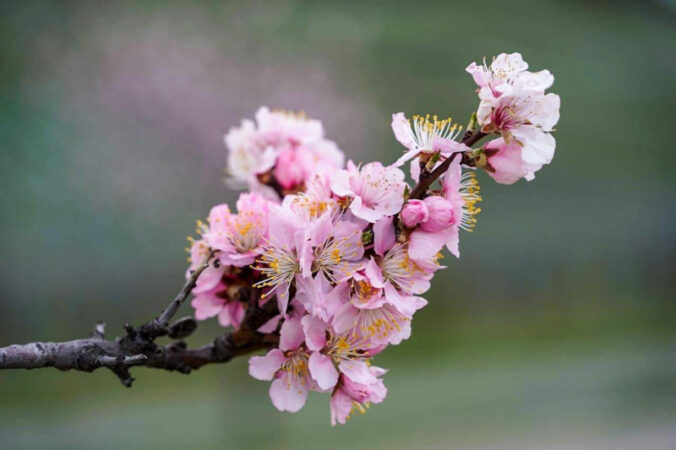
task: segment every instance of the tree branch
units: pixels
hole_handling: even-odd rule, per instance
[[[269,301],[263,306],[258,305],[258,289],[248,289],[250,298],[245,316],[239,329],[218,337],[210,343],[198,348],[188,349],[186,343],[180,340],[164,346],[156,345],[155,338],[167,335],[174,339],[182,339],[192,334],[198,325],[192,317],[181,318],[169,326],[170,321],[195,286],[200,275],[208,266],[213,255],[212,251],[205,262],[196,268],[172,302],[158,317],[138,327],[125,325],[126,335],[110,340],[105,339],[105,324],[97,323],[90,337],[64,342],[36,342],[23,345],[11,345],[0,349],[0,369],[31,369],[53,367],[62,370],[75,370],[90,372],[100,368],[107,368],[117,375],[125,386],[131,386],[133,380],[129,371],[130,367],[139,366],[188,373],[207,364],[227,362],[234,357],[276,345],[278,340],[278,334],[260,334],[256,330],[278,313],[275,301]]]

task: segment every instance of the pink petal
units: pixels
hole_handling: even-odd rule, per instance
[[[381,403],[385,398],[387,394],[387,389],[384,385],[383,381],[379,379],[375,383],[370,386],[371,390],[369,400],[370,401],[376,404]]]
[[[420,170],[421,172],[419,161],[415,160],[411,161],[410,168],[410,174],[412,179],[417,183],[419,180],[420,174]]]
[[[301,319],[301,322],[305,337],[305,341],[308,348],[313,351],[320,351],[326,344],[326,332],[327,324],[319,318],[307,315]]]
[[[406,152],[392,164],[395,167],[400,167],[403,165],[408,161],[413,159],[414,158],[420,153],[420,149],[416,149],[415,147]]]
[[[303,343],[305,338],[299,317],[289,317],[283,322],[280,332],[279,348],[285,351],[295,349],[299,347]]]
[[[212,293],[205,293],[195,296],[190,305],[195,309],[195,318],[198,320],[204,320],[208,318],[213,317],[220,313],[226,300]]]
[[[317,311],[319,317],[326,322],[330,322],[339,309],[345,304],[350,302],[347,301],[350,287],[348,283],[340,283],[334,287],[331,291],[326,294],[325,301]]]
[[[352,329],[355,325],[359,312],[360,311],[349,302],[347,302],[341,307],[336,311],[332,324],[336,333],[341,334],[347,331]]]
[[[192,291],[193,295],[196,295],[205,292],[214,288],[219,284],[223,275],[224,267],[218,268],[213,267],[213,265],[209,265],[200,275],[198,279],[195,287]]]
[[[278,349],[273,349],[264,356],[254,356],[249,359],[249,374],[254,378],[259,380],[268,381],[273,379],[276,373],[281,367],[285,360],[285,357],[282,351]]]
[[[281,314],[278,314],[257,329],[257,332],[263,334],[268,334],[274,332],[277,328],[279,322],[281,318]]]
[[[401,313],[408,316],[412,316],[414,312],[415,312],[426,305],[428,301],[416,296],[404,295],[397,290],[392,284],[388,282],[385,287],[385,292],[387,300]]]
[[[355,194],[350,185],[350,173],[345,170],[340,170],[332,174],[330,180],[330,185],[332,192],[338,196],[343,197],[350,196]],[[349,167],[350,162],[348,162]]]
[[[383,256],[387,250],[388,250],[393,246],[396,239],[393,223],[393,216],[384,216],[373,225],[374,241],[374,250],[379,256]]]
[[[277,299],[278,309],[285,318],[286,316],[289,300],[289,295],[288,293],[290,285],[287,283],[282,283],[276,288],[275,292]]]
[[[245,313],[245,308],[241,302],[235,301],[236,302],[231,302],[225,305],[222,312],[218,316],[219,323],[224,327],[232,325],[233,327],[238,328],[242,321]]]
[[[366,384],[370,384],[376,382],[376,377],[371,373],[367,364],[365,361],[355,360],[342,360],[338,367],[341,373],[342,373],[355,383]]]
[[[273,404],[278,410],[282,411],[297,412],[303,407],[306,401],[308,393],[307,388],[305,384],[299,383],[297,377],[293,376],[286,370],[283,375],[272,382],[270,388],[269,393]]]
[[[310,355],[308,365],[311,376],[317,383],[321,389],[326,390],[333,388],[337,383],[339,375],[330,357],[319,352],[315,352]]]
[[[340,389],[338,389],[333,394],[330,401],[331,419],[332,426],[335,426],[337,422],[341,424],[345,424],[347,419],[349,416],[352,409],[352,404],[353,400]]]
[[[400,112],[392,115],[392,119],[391,126],[394,133],[396,139],[403,145],[407,148],[411,149],[414,145],[413,134],[412,130],[411,125],[405,116],[403,112]]]
[[[453,254],[458,259],[460,255],[459,250],[459,234],[457,226],[453,226],[450,231],[447,242],[446,241],[446,246],[451,254]]]
[[[432,145],[435,150],[440,150],[445,156],[449,156],[454,153],[461,152],[465,152],[471,150],[468,146],[460,142],[455,141],[451,139],[437,137],[433,140]],[[459,157],[456,157],[457,160]]]
[[[372,257],[368,262],[365,267],[365,273],[371,285],[376,288],[383,288],[385,283],[382,272],[380,268],[376,262]]]
[[[444,177],[442,185],[443,191],[447,199],[449,193],[457,192],[460,185],[461,175],[460,158],[456,157],[451,163]]]
[[[326,213],[319,217],[316,221],[310,225],[308,238],[314,246],[322,245],[327,239],[333,227],[333,225],[330,213]]]
[[[437,232],[429,232],[418,230],[411,233],[408,252],[410,258],[415,259],[426,259],[433,258],[443,247],[447,240],[448,231],[444,230]]]

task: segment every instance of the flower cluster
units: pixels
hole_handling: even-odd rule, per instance
[[[248,334],[275,338],[266,341],[267,354],[249,359],[249,374],[256,379],[270,381],[271,402],[278,410],[296,412],[304,406],[309,390],[329,394],[332,424],[345,422],[353,411],[364,412],[371,403],[381,403],[388,392],[382,378],[386,371],[371,364],[372,358],[390,345],[397,345],[410,336],[413,315],[428,302],[420,296],[428,292],[444,248],[458,258],[460,230],[473,231],[481,199],[474,168],[482,168],[499,183],[512,183],[521,177],[532,178],[533,173],[551,160],[554,147],[551,131],[558,118],[559,97],[543,92],[554,82],[550,72],[528,73],[520,54],[499,55],[490,66],[469,65],[468,69],[479,86],[480,108],[465,132],[449,119],[418,115],[409,120],[401,112],[392,116],[392,128],[396,139],[406,148],[393,166],[375,162],[356,166],[351,160],[343,167],[344,156],[333,143],[324,139],[321,123],[297,114],[259,109],[255,122],[245,120],[226,135],[230,179],[247,182],[250,192],[240,195],[235,213],[225,204],[213,207],[206,223],[198,221],[199,240],[191,240],[191,270],[208,260],[209,264],[193,288],[195,315],[199,320],[217,316],[222,326],[247,327],[263,311],[271,311]],[[409,185],[400,166],[411,160],[411,174],[416,185]],[[486,135],[495,135],[485,146],[473,149],[473,145]]]
[[[269,198],[278,198],[278,193],[268,186],[273,180],[276,188],[286,193],[302,190],[304,184],[313,174],[342,168],[344,164],[344,155],[334,142],[325,139],[323,127],[320,121],[307,119],[304,114],[285,111],[271,111],[266,107],[262,107],[256,112],[255,121],[243,120],[240,127],[232,128],[224,138],[228,150],[227,181],[233,187],[247,186],[251,192],[257,192]]]
[[[545,94],[545,90],[551,87],[554,81],[553,75],[547,70],[529,73],[527,64],[519,53],[508,54],[502,53],[495,58],[489,66],[485,63],[480,66],[475,63],[470,64],[466,69],[472,76],[478,87],[480,103],[477,113],[477,119],[484,132],[501,134],[501,137],[486,144],[484,148],[487,157],[486,170],[499,183],[512,184],[522,177],[532,181],[534,173],[552,160],[555,149],[555,141],[551,133],[559,118],[560,97],[554,93]]]

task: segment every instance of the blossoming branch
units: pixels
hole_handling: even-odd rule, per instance
[[[92,337],[64,343],[36,343],[0,349],[0,368],[52,367],[90,371],[103,366],[113,370],[127,386],[131,384],[130,367],[137,365],[184,372],[263,348],[267,353],[249,359],[249,374],[256,379],[271,382],[269,391],[273,406],[282,411],[297,412],[304,406],[309,390],[329,395],[331,422],[344,424],[353,411],[365,412],[369,405],[382,402],[388,393],[383,380],[386,370],[372,364],[373,359],[390,345],[397,345],[411,336],[413,316],[428,303],[423,297],[437,271],[445,268],[439,263],[444,249],[459,258],[461,231],[472,231],[481,210],[477,169],[484,171],[498,183],[511,184],[522,178],[530,181],[554,156],[555,141],[551,133],[559,118],[559,96],[545,92],[555,81],[550,71],[531,72],[519,53],[500,54],[489,63],[470,64],[466,69],[477,85],[479,104],[466,129],[450,120],[427,115],[408,118],[402,113],[393,114],[391,125],[395,138],[404,148],[391,166],[376,161],[359,166],[347,160],[335,143],[325,138],[322,123],[298,113],[271,111],[263,106],[256,114],[255,121],[245,120],[226,135],[228,186],[246,188],[233,210],[226,204],[213,206],[206,222],[198,221],[198,239],[190,238],[190,266],[185,287],[159,317],[138,327],[126,326],[126,335],[109,342],[104,338],[102,325],[97,326]],[[229,331],[203,347],[191,349],[181,340],[191,334],[198,324],[191,317],[169,323],[191,292],[195,320],[214,318]],[[157,345],[155,339],[167,335],[176,341],[166,346]],[[411,186],[401,167],[410,165]]]

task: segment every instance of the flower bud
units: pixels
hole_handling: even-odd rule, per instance
[[[286,149],[281,151],[277,158],[277,160],[274,172],[275,177],[281,186],[286,189],[289,189],[299,184],[303,181],[303,167],[297,159],[294,150]]]
[[[430,232],[437,232],[446,228],[452,224],[453,214],[453,207],[451,203],[442,197],[434,195],[423,199],[429,213],[428,219],[420,226],[422,230]]]
[[[429,216],[428,208],[424,201],[414,199],[408,201],[401,213],[401,217],[403,222],[407,227],[411,228],[419,224],[427,221]]]
[[[345,376],[341,378],[343,382],[342,389],[350,398],[359,403],[361,403],[369,399],[370,392],[369,385],[354,382]]]

